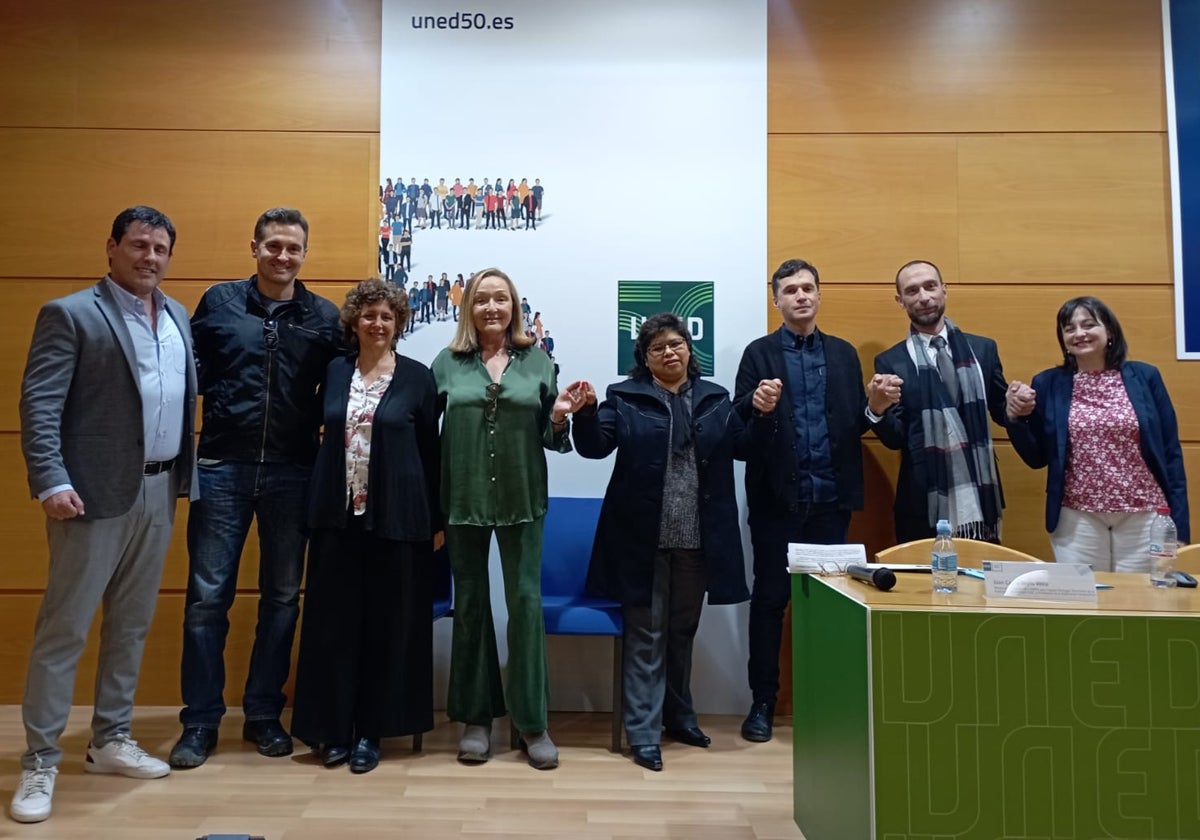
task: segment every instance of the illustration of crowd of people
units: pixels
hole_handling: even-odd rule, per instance
[[[526,178],[509,180],[506,187],[498,177],[493,184],[477,185],[472,177],[465,186],[457,177],[450,186],[441,177],[434,186],[425,178],[420,186],[413,177],[407,185],[400,179],[388,179],[379,187],[380,217],[378,230],[379,276],[403,286],[407,285],[412,265],[413,234],[415,230],[452,229],[536,230],[541,218],[545,188],[537,178],[531,187]]]
[[[616,454],[594,537],[587,588],[622,605],[624,625],[622,712],[633,762],[662,771],[661,739],[707,749],[690,688],[693,645],[704,604],[750,603],[746,676],[753,700],[740,735],[753,743],[772,739],[783,619],[792,587],[783,561],[788,542],[842,543],[864,495],[862,436],[869,429],[901,456],[894,517],[898,541],[932,536],[938,519],[950,519],[956,534],[998,541],[1003,505],[991,423],[1006,429],[1021,457],[1032,467],[1048,467],[1046,521],[1057,561],[1145,572],[1147,533],[1156,508],[1168,504],[1183,542],[1190,541],[1186,479],[1175,411],[1157,369],[1131,359],[1119,321],[1105,304],[1086,295],[1063,303],[1053,326],[1063,356],[1029,384],[1005,381],[995,340],[964,332],[946,316],[947,287],[937,266],[921,259],[904,264],[895,276],[894,297],[906,313],[902,340],[875,358],[875,374],[865,383],[855,345],[816,328],[821,296],[818,269],[804,260],[786,260],[770,279],[782,326],[745,347],[733,392],[701,376],[686,323],[672,312],[647,317],[635,338],[632,371],[600,395],[587,380],[558,386],[549,332],[508,275],[495,267],[435,282],[432,299],[377,278],[355,284],[339,309],[297,279],[307,253],[308,223],[294,208],[268,209],[254,226],[255,275],[208,288],[192,315],[159,289],[173,250],[176,228],[162,212],[139,205],[117,215],[107,245],[109,272],[96,286],[46,304],[37,317],[22,385],[20,417],[30,488],[46,513],[51,562],[30,656],[22,714],[27,743],[9,814],[22,823],[49,818],[78,664],[95,614],[104,605],[87,771],[149,780],[204,764],[216,749],[224,705],[226,643],[240,560],[251,520],[258,519],[261,595],[243,707],[242,737],[268,758],[292,754],[295,737],[324,765],[367,774],[381,762],[381,739],[429,731],[434,726],[430,571],[435,535],[443,532],[454,577],[454,617],[446,715],[461,724],[457,760],[480,765],[493,756],[492,721],[510,713],[529,766],[557,768],[560,755],[548,732],[549,672],[540,588],[543,527],[550,497],[546,451],[599,459]],[[178,497],[190,498],[179,739],[164,762],[131,739],[134,695]],[[398,338],[417,319],[456,318],[454,334],[429,367],[396,352]],[[508,613],[508,663],[502,676],[492,616],[488,560],[493,535],[498,542]],[[754,583],[747,587],[733,460],[744,460]],[[282,719],[307,549],[307,581],[290,732]],[[198,395],[204,400],[198,444],[192,427]]]
[[[420,184],[412,177],[406,185],[401,178],[388,178],[379,188],[381,212],[380,238],[395,236],[397,230],[453,229],[460,230],[535,230],[542,219],[545,189],[537,177],[531,186],[527,178],[489,181],[478,183],[470,177],[464,185],[459,177],[448,185],[445,178],[440,178],[434,186],[427,177]]]

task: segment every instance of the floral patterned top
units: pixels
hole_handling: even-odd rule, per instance
[[[372,427],[375,413],[382,397],[392,381],[392,374],[384,374],[369,385],[364,384],[360,370],[356,367],[351,381],[345,426],[347,505],[356,516],[364,514],[366,507]]]
[[[1166,504],[1164,493],[1147,466],[1141,452],[1139,423],[1119,370],[1079,371],[1074,375],[1071,405],[1068,419],[1069,451],[1066,468],[1064,505],[1075,510],[1098,512],[1124,512],[1149,511]]]

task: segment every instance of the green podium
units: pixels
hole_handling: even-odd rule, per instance
[[[793,576],[794,734],[794,819],[808,840],[986,840],[1200,839],[1200,594],[1195,590],[1153,590],[1144,575],[1097,574],[1097,580],[1115,585],[1093,606],[986,600],[982,581],[961,577],[958,594],[933,595],[928,575],[901,574],[896,588],[886,593],[845,577]]]

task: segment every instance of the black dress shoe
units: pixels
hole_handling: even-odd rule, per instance
[[[331,768],[339,766],[349,760],[351,749],[349,744],[327,744],[319,746],[316,752],[321,763],[326,767]]]
[[[255,743],[259,754],[270,757],[279,757],[289,755],[293,752],[293,742],[291,737],[283,728],[278,719],[269,719],[265,720],[249,720],[244,723],[243,730],[243,736],[244,740]]]
[[[704,748],[710,747],[711,739],[697,726],[682,728],[668,728],[665,730],[667,735],[677,741],[692,746]]]
[[[771,704],[764,702],[754,702],[741,727],[742,737],[746,740],[754,742],[768,742],[772,736],[774,708]]]
[[[659,745],[635,745],[631,747],[631,756],[634,763],[640,766],[653,771],[661,771],[663,768],[663,762]]]
[[[169,758],[169,763],[172,768],[185,769],[197,767],[203,764],[216,747],[218,736],[217,730],[196,726],[186,726],[178,741],[172,749]]]
[[[380,758],[380,742],[378,738],[360,738],[355,745],[350,755],[349,761],[350,771],[357,774],[367,773],[374,769],[378,766]]]

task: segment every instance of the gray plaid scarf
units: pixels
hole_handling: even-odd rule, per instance
[[[948,347],[953,358],[959,394],[958,406],[953,403],[936,367],[930,360],[924,343],[913,328],[909,336],[917,368],[917,387],[921,397],[921,420],[928,472],[932,480],[927,492],[928,517],[931,530],[939,519],[948,519],[956,535],[980,540],[998,540],[1000,536],[1001,505],[995,457],[990,430],[984,382],[980,367],[965,337],[950,320],[946,318]]]

